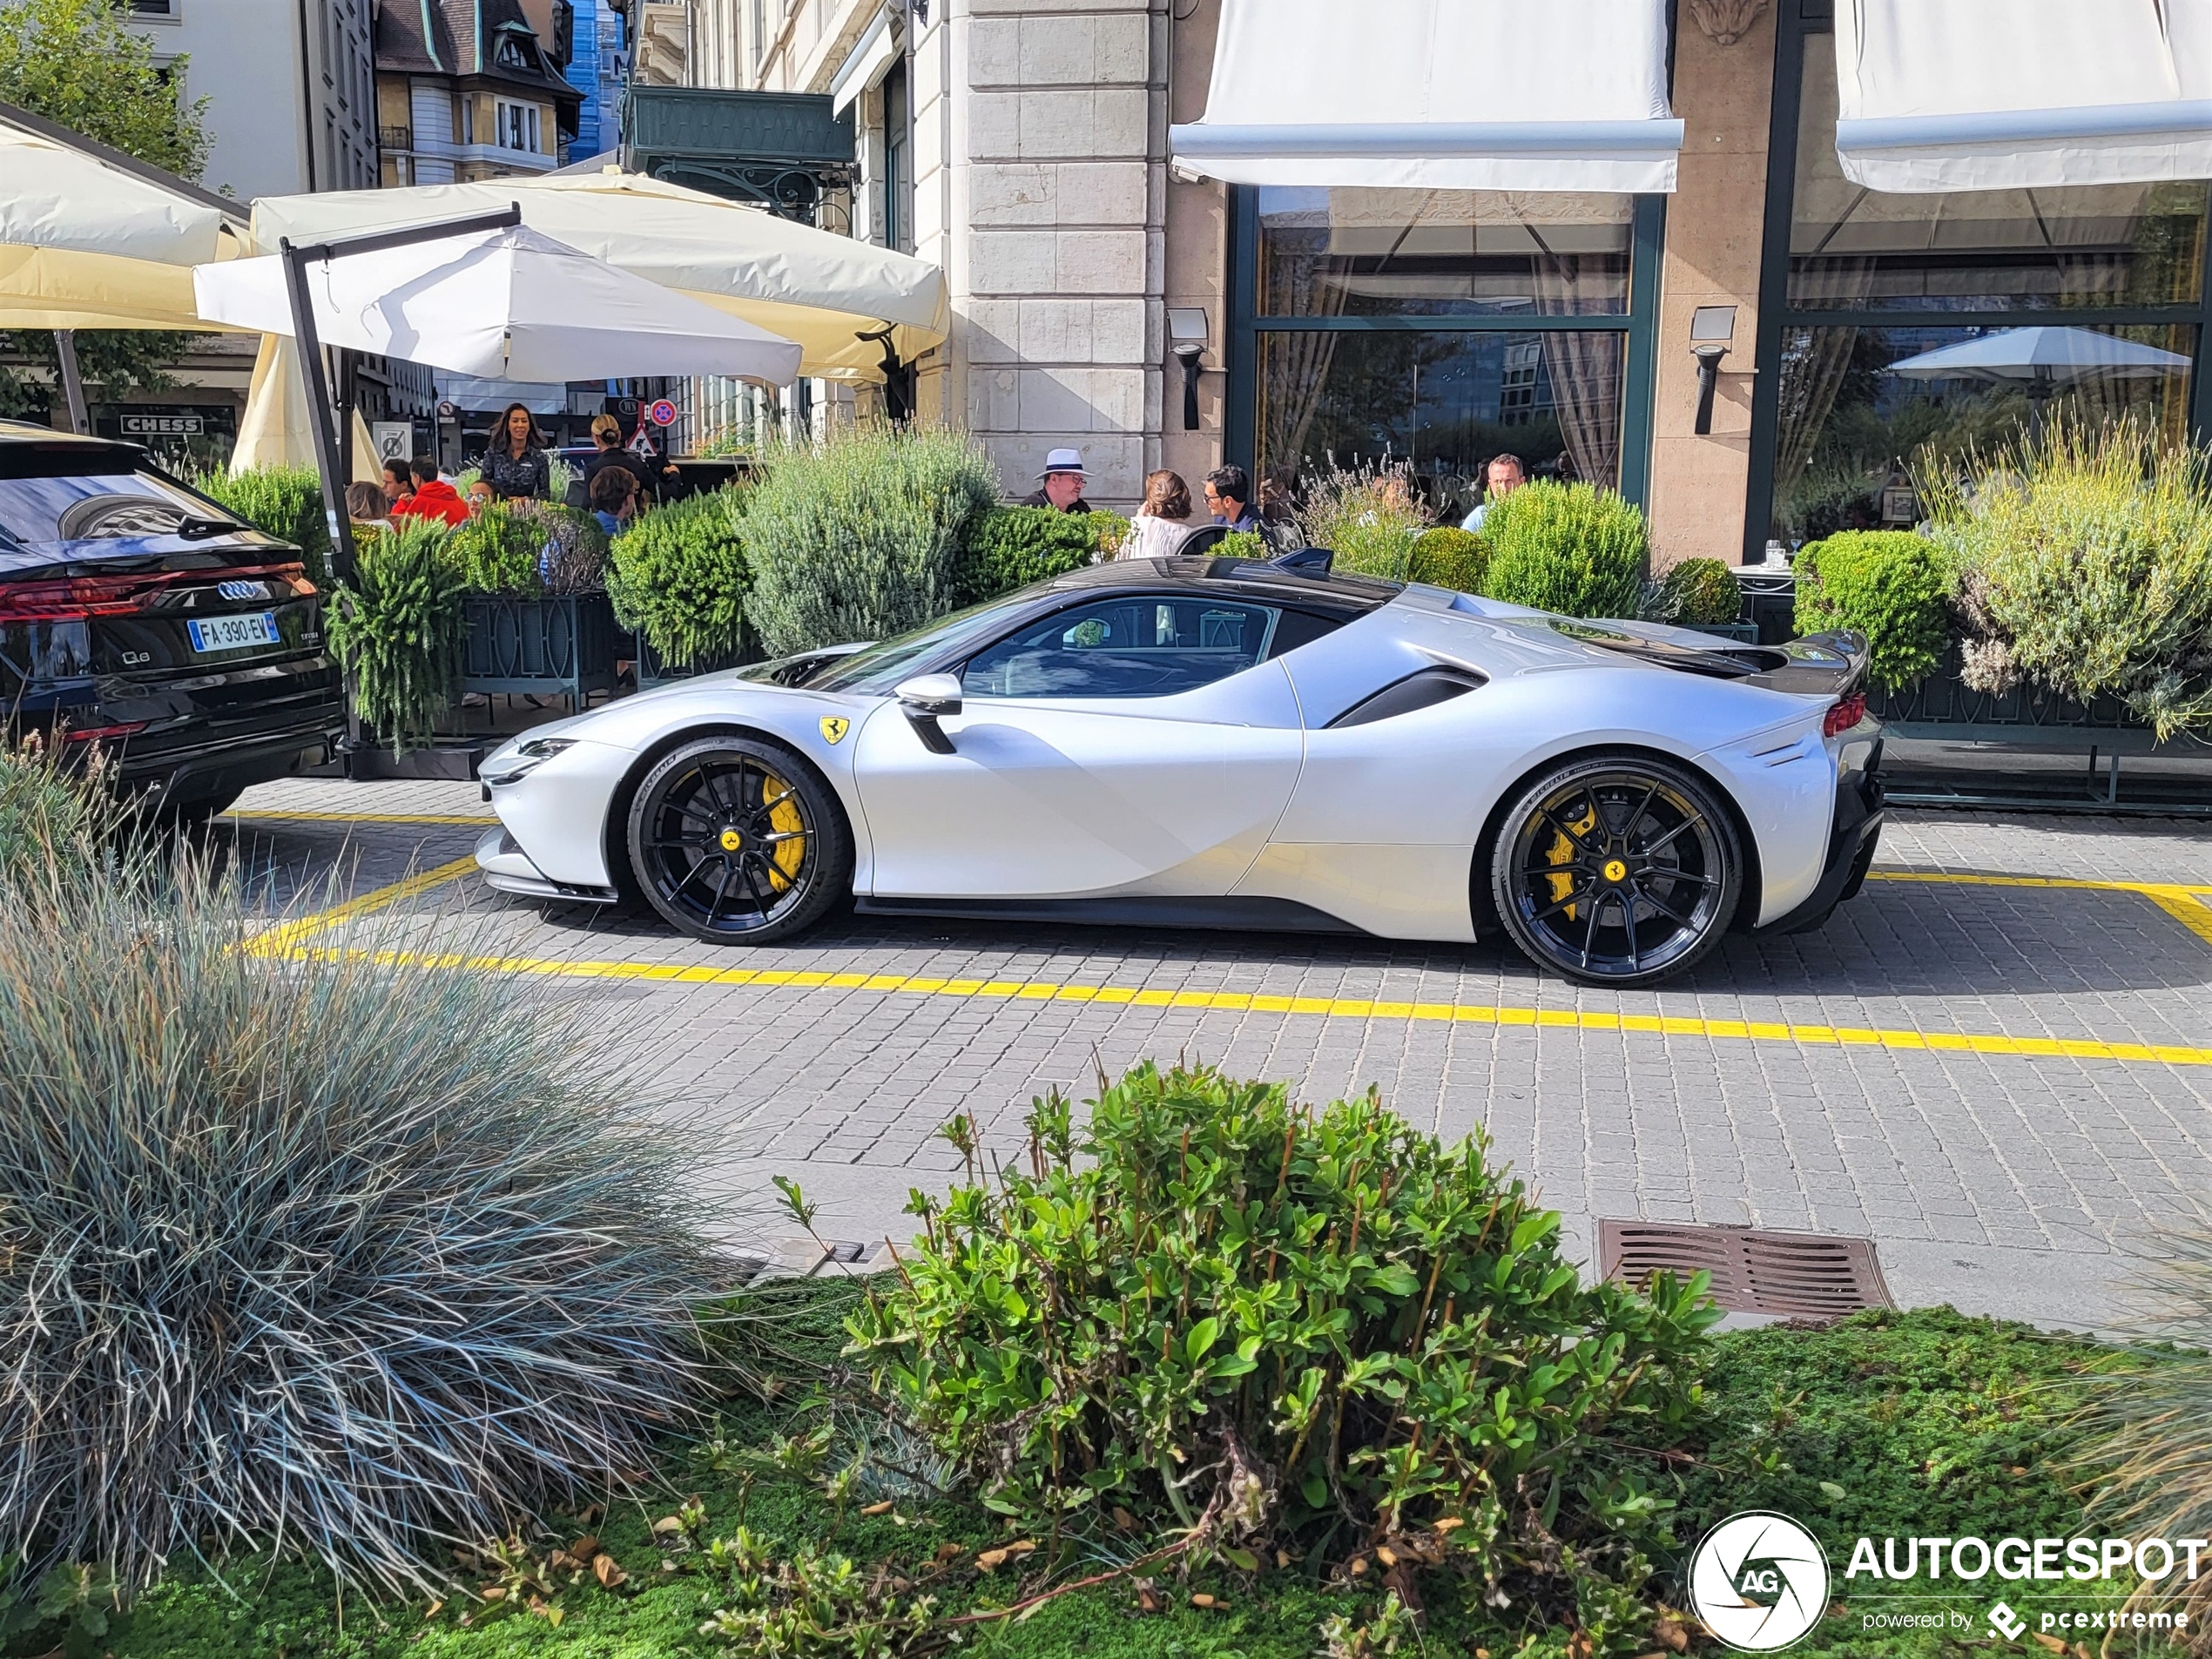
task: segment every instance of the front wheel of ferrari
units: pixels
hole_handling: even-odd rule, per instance
[[[628,846],[632,870],[648,901],[668,921],[694,937],[716,943],[764,944],[787,938],[809,927],[850,890],[854,854],[849,828],[834,794],[812,765],[778,744],[735,735],[701,738],[679,747],[656,764],[636,791],[629,817]]]
[[[1742,895],[1743,859],[1737,831],[1710,785],[1687,769],[1657,757],[1619,754],[1570,763],[1534,782],[1514,802],[1503,821],[1492,862],[1492,893],[1498,915],[1519,948],[1534,962],[1581,983],[1622,988],[1647,987],[1686,970],[1715,948],[1732,921]]]

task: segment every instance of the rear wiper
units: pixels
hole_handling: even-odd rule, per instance
[[[201,540],[236,531],[251,529],[251,526],[235,519],[220,519],[198,515],[188,515],[180,520],[173,532],[179,539]]]

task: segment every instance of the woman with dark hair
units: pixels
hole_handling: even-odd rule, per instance
[[[498,499],[550,499],[550,467],[543,445],[547,442],[536,428],[534,418],[525,406],[519,402],[509,405],[491,434],[481,471]]]

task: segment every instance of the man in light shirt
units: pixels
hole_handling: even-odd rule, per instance
[[[1490,507],[1525,482],[1525,468],[1520,457],[1511,454],[1502,454],[1490,459],[1486,470],[1487,485],[1484,501],[1474,508],[1463,523],[1462,528],[1469,531],[1479,531]]]

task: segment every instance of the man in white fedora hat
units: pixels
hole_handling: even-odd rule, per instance
[[[1022,499],[1019,504],[1027,507],[1049,507],[1064,513],[1087,513],[1091,510],[1082,494],[1087,476],[1080,451],[1075,448],[1056,448],[1049,452],[1046,467],[1040,476],[1040,489]]]

